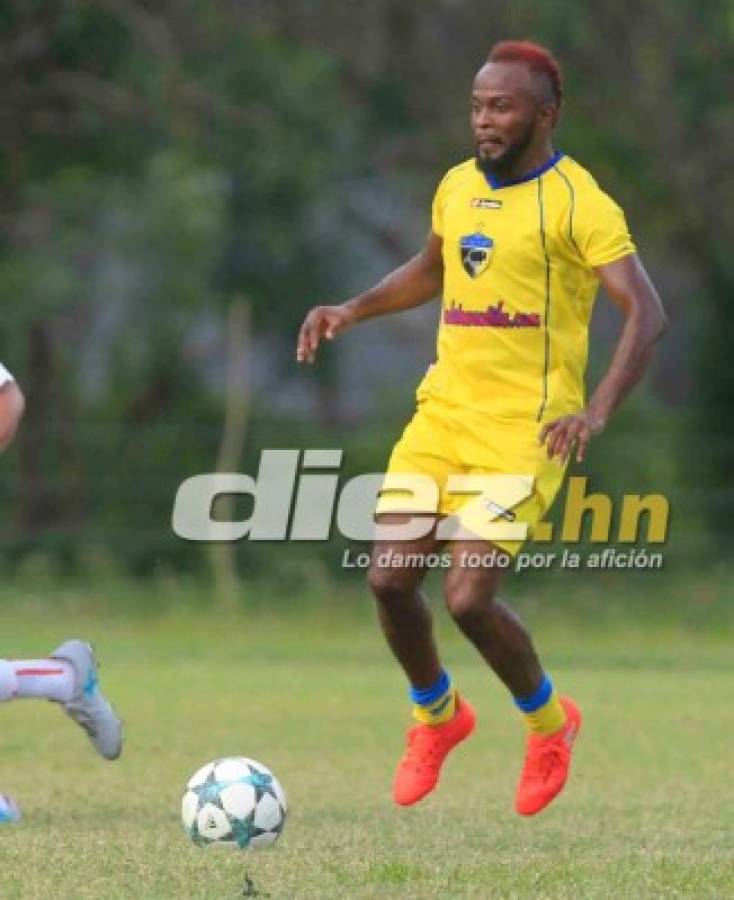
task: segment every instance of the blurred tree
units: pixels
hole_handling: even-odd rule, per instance
[[[342,243],[350,244],[350,265],[376,251],[396,262],[414,250],[417,231],[404,210],[421,210],[426,228],[429,196],[443,170],[469,153],[468,85],[493,41],[525,36],[551,45],[566,69],[567,97],[557,143],[581,160],[624,205],[662,288],[675,325],[659,370],[665,395],[696,405],[689,417],[695,452],[688,445],[682,477],[702,485],[713,522],[728,530],[734,423],[725,413],[734,400],[733,326],[727,307],[734,283],[731,259],[734,125],[729,109],[734,68],[734,9],[730,0],[576,3],[502,3],[497,0],[378,0],[356,8],[342,0],[249,0],[162,0],[6,0],[0,12],[0,284],[7,299],[1,328],[30,395],[22,458],[23,519],[31,530],[78,526],[85,516],[121,527],[141,512],[131,499],[131,483],[144,483],[148,518],[165,532],[171,490],[181,473],[212,462],[217,442],[216,415],[202,390],[202,352],[191,334],[221,333],[224,311],[235,292],[252,300],[255,349],[290,356],[293,331],[308,304],[342,294],[352,271],[343,262]],[[331,351],[320,363],[322,420],[334,419],[339,355]],[[124,453],[129,479],[108,480],[106,498],[85,493],[92,469],[116,464]],[[114,446],[93,431],[91,417],[120,425]],[[204,423],[201,442],[186,440],[186,425],[198,417]],[[696,394],[687,393],[689,367],[696,367]],[[406,200],[396,214],[384,200],[396,195]]]
[[[322,259],[334,249],[315,244],[309,218],[315,199],[336,189],[350,142],[352,117],[341,101],[336,78],[323,54],[295,46],[262,28],[249,28],[235,4],[175,3],[156,5],[130,0],[13,2],[0,9],[0,146],[2,150],[0,280],[6,295],[23,299],[7,308],[1,329],[14,342],[13,359],[28,395],[28,414],[22,436],[20,520],[30,535],[76,526],[92,500],[83,496],[90,471],[81,472],[79,421],[90,414],[138,427],[129,434],[134,444],[141,427],[194,407],[202,385],[187,336],[208,322],[220,323],[230,295],[245,288],[260,332],[293,330],[303,308],[330,288]],[[86,454],[86,465],[102,464],[102,460]]]

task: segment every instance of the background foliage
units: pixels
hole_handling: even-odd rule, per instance
[[[17,444],[2,461],[0,549],[5,565],[77,572],[100,564],[135,573],[199,566],[201,556],[169,532],[173,493],[183,477],[213,468],[221,438],[228,310],[241,297],[252,310],[252,337],[239,363],[251,385],[252,405],[241,471],[254,472],[262,446],[347,446],[347,468],[378,470],[412,403],[411,389],[432,353],[435,308],[365,326],[328,350],[314,372],[298,372],[292,360],[295,328],[311,303],[345,297],[415,251],[426,230],[429,197],[443,170],[468,154],[467,95],[472,75],[495,39],[526,36],[550,44],[565,68],[567,99],[557,144],[580,160],[627,209],[634,234],[670,312],[673,328],[652,376],[596,445],[585,470],[599,490],[668,492],[677,511],[669,559],[682,565],[707,559],[731,539],[734,385],[734,319],[727,308],[734,290],[732,253],[734,121],[729,113],[734,67],[734,5],[730,0],[580,4],[565,0],[546,6],[463,0],[345,2],[143,2],[139,0],[10,0],[0,8],[0,286],[5,305],[0,330],[2,357],[25,389],[29,409]],[[594,322],[591,382],[603,371],[619,322],[602,301]],[[239,548],[246,565],[266,565],[267,553]],[[337,553],[306,547],[301,556],[335,561]]]

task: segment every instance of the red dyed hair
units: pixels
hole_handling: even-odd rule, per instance
[[[540,74],[546,77],[557,106],[560,106],[563,92],[562,75],[560,65],[548,49],[531,41],[503,41],[495,44],[491,49],[488,56],[488,62],[512,62],[523,63],[534,73]]]

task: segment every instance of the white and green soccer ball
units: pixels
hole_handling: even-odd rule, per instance
[[[286,816],[286,797],[278,781],[269,769],[257,761],[244,757],[227,757],[208,763],[199,769],[189,780],[182,801],[182,818],[184,826],[192,841],[199,846],[222,846],[242,849],[266,847],[276,841],[284,827]]]

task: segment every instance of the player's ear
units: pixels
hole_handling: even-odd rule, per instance
[[[557,122],[559,114],[559,107],[554,103],[544,103],[539,108],[538,116],[542,124],[550,130],[553,130]]]

